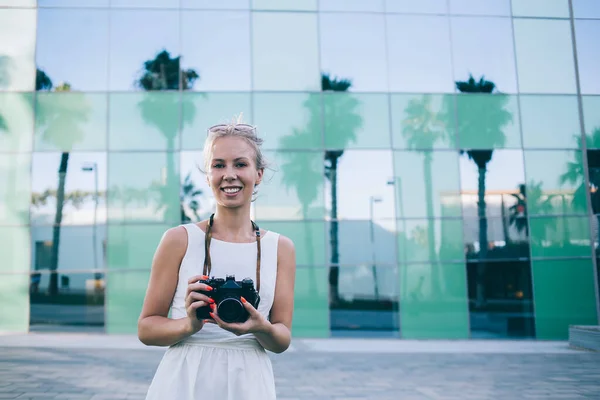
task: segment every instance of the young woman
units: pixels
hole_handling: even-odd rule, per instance
[[[265,349],[275,353],[284,352],[290,346],[295,276],[295,249],[291,240],[274,232],[261,229],[250,219],[250,206],[254,194],[263,177],[265,163],[260,147],[262,143],[253,126],[238,123],[218,125],[209,128],[204,150],[206,176],[217,203],[215,214],[205,221],[187,224],[169,229],[161,239],[155,254],[145,300],[138,324],[138,337],[144,344],[152,346],[169,346],[158,368],[148,391],[147,400],[250,399],[276,399],[276,394],[272,366]],[[245,322],[226,323],[219,316],[217,307],[210,295],[212,288],[200,281],[210,277],[225,279],[229,275],[234,275],[237,282],[250,277],[260,296],[258,308],[242,297],[241,301],[249,316]],[[206,319],[197,317],[196,310],[213,310]]]

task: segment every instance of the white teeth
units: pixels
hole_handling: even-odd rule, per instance
[[[236,193],[240,191],[242,189],[238,188],[224,188],[226,189],[222,189],[227,193]]]

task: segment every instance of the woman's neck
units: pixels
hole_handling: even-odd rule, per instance
[[[235,209],[225,208],[217,206],[214,217],[213,226],[213,233],[216,233],[220,239],[230,241],[247,241],[254,237],[249,208],[237,208]]]

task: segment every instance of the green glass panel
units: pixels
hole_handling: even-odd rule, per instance
[[[0,16],[0,71],[0,90],[31,92],[35,89],[35,78],[36,74],[35,59],[36,35],[36,18],[37,10],[33,9],[1,9]]]
[[[153,257],[160,241],[166,230],[171,227],[167,225],[109,225],[107,236],[107,260],[109,269],[150,269],[152,264]]]
[[[0,275],[0,314],[3,318],[0,318],[0,333],[24,333],[28,332],[29,326],[29,274],[10,274],[6,275]]]
[[[251,24],[252,52],[252,73],[253,89],[259,91],[320,91],[320,84],[318,22],[316,13],[278,12],[253,12]]]
[[[390,148],[390,134],[388,96],[384,94],[367,94],[341,93],[324,93],[323,98],[323,108],[325,147],[329,149],[364,148],[372,149],[377,148]]]
[[[207,133],[207,129],[211,126],[222,123],[229,123],[235,120],[241,115],[244,123],[252,123],[251,106],[251,96],[247,93],[182,93],[182,149],[191,150],[197,150],[203,148]],[[262,127],[259,127],[259,136],[262,136]]]
[[[328,268],[313,266],[315,267],[302,267],[296,269],[294,296],[294,310],[292,330],[293,337],[329,337],[329,310],[328,301],[329,297],[328,292],[329,288],[328,283]]]
[[[452,217],[461,215],[460,188],[458,152],[452,151],[395,151],[394,156],[394,161],[396,196],[396,217],[401,218],[419,218]]]
[[[458,141],[460,148],[469,149],[521,148],[518,104],[516,96],[496,94],[463,94],[457,96]]]
[[[257,223],[264,229],[273,231],[288,237],[294,242],[296,253],[296,262],[298,266],[309,265],[326,265],[325,236],[325,223],[317,221],[296,222],[278,221],[266,221],[257,219]]]
[[[523,137],[523,147],[528,148],[579,148],[581,140],[577,100],[576,96],[556,96],[522,95],[520,99]]]
[[[31,191],[31,154],[3,154],[0,158],[0,192],[0,224],[14,225],[29,224],[29,207]]]
[[[113,152],[108,155],[108,219],[112,222],[118,221],[155,222],[179,223],[181,218],[179,194],[180,189],[179,178],[179,154],[174,152],[138,153],[117,153]]]
[[[584,124],[588,142],[587,143],[588,148],[600,149],[600,96],[582,96],[583,111],[584,117]]]
[[[30,93],[0,93],[0,152],[24,152],[31,151],[32,146],[33,128],[33,95]]]
[[[313,11],[317,11],[317,0],[252,0],[252,8],[260,10],[294,10]]]
[[[402,149],[422,149],[453,148],[456,142],[455,135],[455,112],[453,95],[437,95],[427,94],[423,95],[407,94],[391,94],[392,133],[393,148]]]
[[[5,273],[29,272],[30,268],[30,258],[31,254],[30,247],[30,227],[18,227],[14,226],[10,227],[0,226],[0,253],[2,256],[2,261],[0,264],[0,274]]]
[[[392,219],[388,220],[382,219],[374,219],[372,220],[340,220],[337,224],[337,240],[338,262],[342,266],[363,265],[397,265],[397,252],[396,221]],[[332,238],[333,222],[328,221],[326,235],[327,261],[331,260],[332,256],[333,242]]]
[[[448,10],[447,4],[447,0],[422,0],[418,2],[410,0],[385,0],[385,6],[386,12],[391,13],[418,14],[447,14]]]
[[[568,329],[570,325],[598,325],[594,284],[593,264],[591,259],[575,259],[573,260],[533,260],[532,265],[534,288],[536,334],[537,339],[550,340],[568,340]]]
[[[181,106],[181,95],[177,92],[163,92],[158,91],[146,93],[114,93],[109,96],[109,149],[114,150],[180,150],[179,126]]]
[[[465,267],[463,263],[450,264],[446,263],[433,264],[405,265],[400,266],[400,329],[402,338],[419,339],[465,339],[469,337],[469,317],[467,299],[466,278]]]
[[[551,1],[545,0],[512,0],[512,12],[513,16],[526,17],[539,17],[562,18],[569,18],[570,15],[569,10],[569,0],[555,0]]]
[[[105,324],[106,333],[111,334],[133,334],[137,333],[137,323],[143,304],[149,279],[150,271],[112,271],[107,274],[107,282],[105,302],[106,317]]]
[[[319,149],[323,148],[322,125],[322,98],[321,94],[297,93],[255,93],[253,98],[254,122],[257,126],[260,135],[265,141],[263,147],[265,149],[293,150],[298,149]]]
[[[397,221],[398,231],[399,261],[404,262],[431,262],[437,260],[447,261],[454,260],[464,261],[463,227],[462,220],[456,219],[438,219],[434,220],[403,220]],[[430,249],[429,243],[433,243]]]
[[[530,225],[531,233],[530,241],[532,257],[557,257],[582,256],[586,257],[591,255],[589,221],[588,217],[571,217],[562,216],[558,217],[538,217],[530,218]]]
[[[587,198],[584,186],[584,175],[581,151],[570,150],[558,151],[532,151],[525,151],[525,165],[528,200],[528,215],[569,214],[587,212]]]
[[[282,151],[280,152],[265,152],[265,155],[276,171],[266,170],[263,181],[258,188],[258,195],[255,204],[256,218],[266,220],[323,219],[325,214],[323,191],[324,177],[323,152],[304,152]]]
[[[577,51],[577,64],[579,75],[580,92],[585,95],[592,94],[600,95],[600,79],[598,79],[597,67],[598,57],[600,54],[597,43],[597,38],[600,37],[600,20],[584,19],[586,20],[577,19],[574,21],[575,29],[575,40]],[[598,10],[600,10],[600,4],[596,0]]]
[[[69,152],[75,150],[105,150],[107,146],[106,118],[107,102],[106,94],[71,92],[62,92],[58,93],[38,93],[36,103],[35,151],[64,151]]]
[[[520,93],[551,93],[555,94],[564,93],[576,94],[575,72],[570,22],[566,20],[558,20],[517,18],[513,20],[519,89]]]

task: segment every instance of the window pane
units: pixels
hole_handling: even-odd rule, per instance
[[[24,152],[31,151],[32,147],[33,127],[33,95],[30,93],[0,93],[0,152]]]
[[[112,271],[107,274],[107,281],[111,283],[107,286],[105,303],[106,311],[106,334],[133,334],[137,333],[137,322],[143,303],[149,279],[149,271]]]
[[[391,94],[392,133],[393,148],[404,149],[421,149],[452,148],[456,145],[455,130],[455,104],[453,95],[433,95]]]
[[[395,151],[394,156],[394,181],[397,202],[396,207],[397,218],[425,218],[461,216],[458,157],[457,153],[453,151]]]
[[[35,273],[31,274],[30,303],[30,327],[34,329],[57,329],[66,330],[68,326],[78,330],[83,326],[89,327],[85,331],[94,326],[98,331],[103,333],[104,319],[104,302],[106,282],[103,273],[86,272],[82,273],[63,272],[59,271],[55,280],[50,280],[51,274],[47,273]],[[57,292],[54,296],[48,294],[51,282],[55,282]]]
[[[94,217],[98,223],[104,223],[106,219],[106,153],[34,153],[32,167],[32,188],[30,213],[32,225],[52,226],[55,222],[57,207],[57,195],[60,178],[59,173],[61,162],[65,161],[64,198],[61,225],[89,225],[94,224]],[[96,190],[98,195],[98,205],[96,213]],[[52,235],[48,240],[52,241]]]
[[[600,18],[600,3],[596,0],[573,0],[573,9],[575,18]]]
[[[139,0],[110,0],[111,6],[116,8],[121,7],[133,8],[137,7],[146,8],[179,8],[179,0],[146,0],[142,3],[139,2]]]
[[[38,4],[38,7],[79,7],[77,8],[86,7],[109,7],[109,0],[86,0],[82,4],[82,0],[37,0]],[[31,1],[35,3],[35,0]],[[18,1],[23,1],[21,0],[15,0]]]
[[[317,0],[252,0],[252,9],[269,10],[305,10],[310,11],[317,10]]]
[[[543,0],[512,0],[512,16],[531,17],[569,18],[570,14],[568,0],[555,0],[551,1]]]
[[[11,225],[24,225],[29,223],[29,201],[31,194],[31,154],[3,154],[0,158],[0,180],[3,184],[0,187],[0,224]]]
[[[464,263],[453,264],[447,263],[439,264],[429,264],[401,265],[399,278],[400,284],[400,293],[401,337],[408,339],[467,339],[469,335],[469,326],[466,293],[466,278]]]
[[[328,269],[324,267],[312,266],[314,267],[301,267],[296,269],[294,293],[293,336],[298,337],[316,338],[321,337],[329,337],[329,303]]]
[[[484,1],[478,0],[450,0],[449,4],[450,6],[450,13],[454,14],[471,15],[489,15],[510,16],[510,0],[488,0]]]
[[[322,95],[313,93],[253,93],[253,122],[258,126],[259,134],[265,139],[263,149],[293,150],[300,149],[322,149],[323,145],[322,124]]]
[[[215,202],[213,193],[211,189],[208,185],[206,176],[199,168],[206,171],[204,163],[203,153],[199,151],[186,151],[181,153],[180,157],[181,163],[181,170],[180,181],[181,189],[180,193],[182,212],[182,223],[194,222],[198,222],[209,217],[215,210]]]
[[[334,77],[338,77],[350,80],[352,84],[350,90],[355,91],[375,91],[384,92],[388,90],[385,38],[385,18],[383,14],[343,14],[323,13],[319,15],[320,21],[320,33],[321,41],[320,45],[321,65],[323,72]]]
[[[598,325],[593,274],[592,259],[576,260],[555,260],[533,261],[532,265],[535,285],[536,338],[544,340],[568,340],[569,325]],[[564,288],[577,288],[577,295],[573,295],[573,291]]]
[[[357,12],[361,11],[372,12],[384,12],[384,0],[319,0],[319,9],[322,11],[348,11]]]
[[[36,115],[35,150],[42,151],[104,150],[107,146],[107,110],[107,94],[85,93],[52,92],[54,93],[38,93],[36,97]]]
[[[179,192],[179,165],[178,154],[174,152],[138,153],[124,153],[109,153],[108,191],[108,218],[110,222],[164,222],[168,224],[179,224],[181,219]]]
[[[439,260],[446,261],[457,260],[464,261],[463,226],[462,221],[458,219],[433,219],[429,220],[417,219],[397,220],[398,232],[398,252],[400,262],[435,262]]]
[[[183,70],[192,69],[198,72],[200,76],[193,89],[202,91],[233,90],[247,91],[251,89],[250,57],[250,26],[249,22],[250,14],[246,12],[236,12],[186,11],[181,14],[181,42],[183,57],[182,66]],[[235,63],[223,53],[223,49],[235,49]]]
[[[138,269],[150,271],[154,254],[163,235],[171,226],[169,225],[146,224],[130,225],[115,225],[109,224],[107,235],[107,268],[110,270],[133,270]]]
[[[451,53],[448,21],[446,17],[430,16],[412,16],[388,15],[386,23],[388,38],[395,38],[388,42],[388,61],[390,68],[390,91],[413,92],[453,92]]]
[[[457,96],[458,141],[461,148],[472,149],[517,148],[522,147],[519,125],[519,111],[517,97],[498,94],[463,94]]]
[[[0,254],[2,254],[2,263],[0,263],[0,274],[9,273],[25,273],[29,272],[30,256],[30,228],[26,226],[13,226],[9,227],[5,226],[0,226]]]
[[[179,39],[179,12],[163,10],[113,10],[110,16],[110,42],[109,87],[111,91],[128,90],[136,90],[141,89],[139,85],[144,84],[147,89],[157,90],[162,89],[177,90],[179,86],[179,58],[180,54]],[[149,65],[150,71],[146,70],[145,61],[155,61]],[[166,71],[163,77],[158,75],[161,70]]]
[[[586,257],[591,255],[589,221],[589,217],[570,217],[562,216],[560,217],[535,217],[530,219],[531,233],[531,237],[532,257],[574,257],[581,256]]]
[[[600,148],[600,96],[582,96],[582,100],[584,119],[584,124],[588,142],[587,144],[588,148]]]
[[[178,150],[180,141],[179,134],[180,103],[181,97],[178,92],[153,92],[149,93],[114,93],[110,95],[109,122],[109,146],[111,150],[167,150],[171,151]]]
[[[481,216],[494,217],[500,217],[505,216],[509,208],[516,204],[516,199],[511,195],[519,193],[520,185],[525,184],[525,170],[523,162],[523,152],[519,150],[496,150],[492,152],[487,150],[472,150],[460,155],[460,169],[463,211],[463,216],[477,218]],[[484,191],[484,203],[479,203],[480,190]]]
[[[0,6],[15,7],[23,8],[26,7],[35,7],[36,5],[36,0],[0,0]],[[45,1],[43,0],[38,0],[41,1]]]
[[[421,0],[417,2],[410,0],[385,0],[386,12],[401,13],[413,13],[436,14],[447,14],[447,0]]]
[[[586,212],[587,203],[581,151],[525,151],[525,168],[526,172],[528,215],[545,215],[556,214],[560,215]]]
[[[296,262],[298,266],[316,266],[327,265],[326,251],[325,248],[326,243],[325,234],[325,222],[321,221],[266,221],[257,219],[257,223],[261,228],[279,233],[288,237],[294,242],[296,250]]]
[[[69,84],[71,90],[92,91],[106,91],[108,86],[108,62],[109,10],[56,9],[38,9],[38,21],[36,59],[37,66],[45,72],[56,86],[60,84]],[[69,63],[65,60],[77,60]]]
[[[227,123],[232,121],[241,114],[245,123],[252,123],[251,104],[251,96],[247,93],[184,93],[181,95],[182,103],[182,149],[194,150],[203,148],[207,133],[207,129],[211,126],[221,123]],[[263,130],[259,125],[259,134],[262,134]]]
[[[380,266],[397,264],[396,237],[396,225],[394,220],[379,219],[352,220],[328,221],[326,234],[327,252],[327,258],[331,264],[335,264],[334,250],[338,251],[338,264],[343,268],[354,265],[373,265]]]
[[[36,10],[16,9],[4,9],[0,14],[0,90],[21,91],[33,91],[35,86],[35,54],[36,32]]]
[[[504,93],[517,93],[515,64],[511,20],[507,18],[489,18],[451,17],[454,72],[455,81],[467,81],[471,74],[477,81],[482,77],[495,84],[497,91]],[[479,2],[484,5],[490,2]]]
[[[524,95],[520,97],[522,129],[523,133],[523,144],[525,148],[578,148],[581,140],[577,100],[576,96],[546,96]]]
[[[339,92],[327,92],[323,96],[325,148],[330,149],[361,148],[372,148],[386,149],[390,147],[390,133],[388,96],[384,94],[359,94]]]
[[[521,338],[535,338],[535,320],[532,283],[532,274],[529,260],[525,261],[508,260],[481,263],[475,262],[467,262],[467,276],[471,338],[478,339]]]
[[[0,304],[3,304],[2,311],[2,317],[0,320],[0,332],[7,333],[17,333],[22,334],[28,332],[29,306],[29,295],[28,291],[29,281],[29,274],[9,274],[7,275],[0,275]]]
[[[218,3],[213,0],[180,0],[181,8],[196,9],[249,9],[250,5],[250,0],[220,0]]]
[[[481,219],[477,217],[466,216],[463,221],[464,227],[464,242],[466,257],[469,262],[476,262],[483,259],[490,260],[507,260],[526,259],[530,258],[529,251],[529,229],[526,216],[522,216],[513,210],[513,206],[510,207],[505,207],[507,210],[504,216]],[[509,192],[502,197],[510,200],[514,200]],[[487,249],[482,247],[481,243],[487,243]],[[480,232],[486,232],[484,238]],[[484,231],[483,227],[488,227]]]
[[[322,152],[298,152],[288,151],[272,152],[268,151],[265,155],[275,168],[275,172],[265,171],[263,182],[258,188],[259,194],[255,205],[257,217],[263,220],[323,219],[325,215],[323,192],[324,178],[324,164]]]
[[[569,21],[551,20],[515,19],[514,24],[518,76],[519,80],[519,91],[526,93],[576,93],[572,40]]]
[[[320,89],[317,17],[313,14],[305,13],[283,13],[256,12],[252,13],[253,85],[253,90],[294,90],[307,91]]]
[[[393,164],[391,151],[352,151],[346,151],[333,164],[333,168],[330,167],[337,154],[333,152],[327,152],[325,165],[327,177],[325,188],[326,188],[325,202],[329,216],[334,205],[337,210],[337,219],[366,219],[364,220],[395,218],[394,203]],[[334,198],[338,201],[333,205]]]
[[[600,21],[596,20],[579,20],[575,22],[576,42],[578,58],[578,63],[581,91],[584,94],[600,94],[600,78],[597,71],[600,60],[600,46],[598,45],[597,38],[600,37]]]
[[[599,222],[598,217],[600,213],[600,192],[598,189],[600,186],[600,150],[596,149],[587,150],[587,164],[589,175],[589,184],[587,188],[591,201],[591,207],[592,211],[595,216],[591,221],[594,227],[593,230],[595,234],[600,233],[598,229],[600,226],[596,224]],[[595,139],[596,143],[600,138],[600,130],[598,130]],[[595,243],[599,243],[597,236],[594,240]]]
[[[349,337],[353,336],[362,337],[396,337],[399,329],[398,312],[398,273],[396,265],[374,266],[366,265],[358,266],[344,266],[339,269],[339,283],[337,288],[339,300],[330,305],[330,324],[333,337]]]

